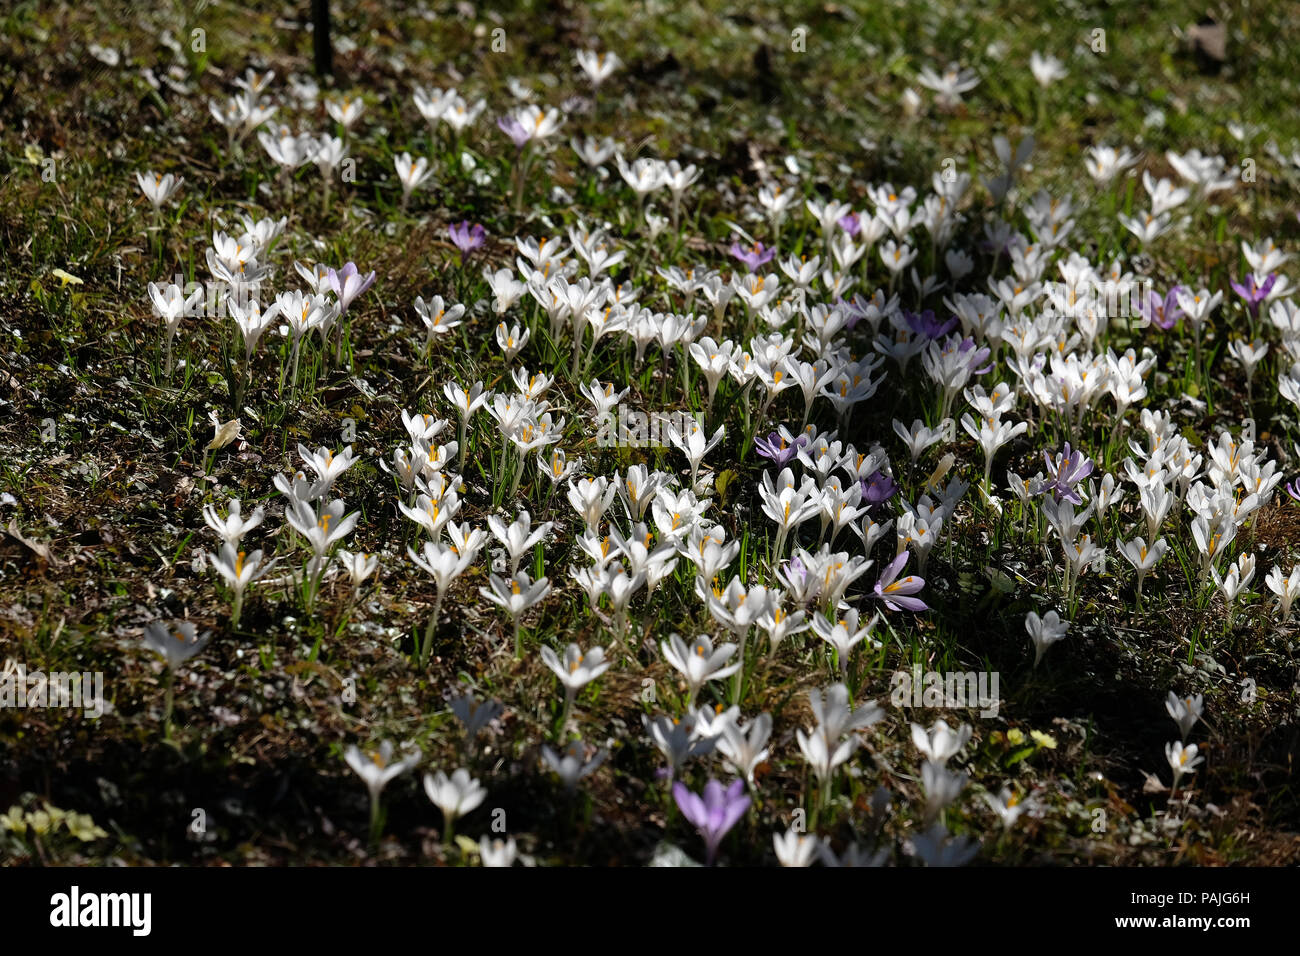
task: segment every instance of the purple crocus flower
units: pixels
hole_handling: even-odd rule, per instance
[[[375,280],[376,273],[372,271],[364,275],[360,274],[354,262],[349,261],[341,270],[328,269],[328,281],[338,300],[340,315],[346,313],[351,303],[359,296],[371,287]]]
[[[1297,478],[1284,486],[1285,490],[1290,497],[1300,503],[1300,478]]]
[[[877,470],[866,479],[859,482],[862,488],[862,500],[873,506],[881,504],[887,501],[897,493],[899,487],[889,475]]]
[[[711,866],[721,841],[726,834],[743,816],[751,804],[751,799],[745,792],[745,782],[741,779],[734,780],[726,789],[717,779],[710,779],[705,786],[702,797],[692,792],[680,781],[674,784],[672,792],[675,800],[684,817],[694,825],[705,840],[707,861]]]
[[[502,116],[497,121],[497,125],[512,141],[518,149],[522,149],[530,140],[530,136],[527,130],[512,116]]]
[[[920,313],[913,313],[903,309],[902,315],[909,327],[917,334],[929,340],[939,339],[949,333],[958,323],[958,319],[954,316],[943,322],[938,321],[933,310],[926,310]]]
[[[1173,328],[1183,316],[1183,312],[1177,301],[1177,295],[1183,291],[1183,287],[1176,285],[1169,290],[1163,300],[1155,291],[1150,292],[1147,301],[1139,306],[1139,312],[1153,324],[1163,330],[1167,331]]]
[[[452,243],[460,250],[462,262],[467,254],[485,245],[486,232],[484,227],[480,224],[470,224],[467,220],[457,224],[452,224],[448,227]]]
[[[746,249],[737,242],[733,242],[729,250],[730,254],[735,258],[744,263],[751,273],[756,272],[758,267],[769,262],[774,258],[776,251],[775,247],[764,247],[761,242],[755,242],[752,249]]]
[[[808,442],[808,436],[802,432],[791,440],[788,432],[783,428],[781,430],[772,432],[765,438],[759,437],[755,438],[755,449],[758,454],[775,462],[778,467],[784,467],[798,454],[798,450]]]
[[[989,358],[991,350],[987,347],[978,347],[973,338],[967,337],[960,342],[958,346],[959,353],[972,353],[965,357],[973,375],[984,375],[993,368],[994,363],[990,362],[982,368],[975,368],[979,364]]]
[[[861,230],[861,220],[857,213],[851,211],[837,220],[837,224],[847,233],[852,237],[856,238]]]
[[[1047,469],[1047,477],[1035,491],[1035,495],[1051,492],[1056,501],[1067,500],[1075,504],[1082,504],[1082,500],[1074,486],[1093,472],[1094,464],[1082,451],[1072,449],[1070,443],[1066,441],[1063,453],[1057,455],[1054,461],[1046,450],[1043,454]]]
[[[921,611],[928,610],[928,606],[920,599],[912,596],[920,591],[925,585],[925,580],[915,575],[898,578],[899,574],[911,555],[905,549],[887,566],[874,586],[873,593],[876,598],[883,601],[886,607],[891,610],[900,610]]]
[[[796,556],[786,561],[782,566],[782,571],[787,581],[798,581],[800,586],[806,583],[807,575],[807,569],[800,558]]]
[[[1265,300],[1272,289],[1277,279],[1277,273],[1270,273],[1263,283],[1258,284],[1255,274],[1251,273],[1246,276],[1245,284],[1240,284],[1235,281],[1230,282],[1231,287],[1244,301],[1250,312],[1253,319],[1257,319],[1261,303]]]

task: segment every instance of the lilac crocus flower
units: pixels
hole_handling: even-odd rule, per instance
[[[1057,455],[1054,461],[1046,450],[1043,455],[1047,468],[1047,477],[1035,491],[1035,495],[1050,492],[1058,502],[1064,499],[1076,504],[1082,504],[1082,500],[1074,486],[1093,472],[1094,464],[1082,451],[1071,449],[1070,443],[1066,441],[1063,453]]]
[[[372,271],[364,275],[360,274],[354,262],[349,261],[341,270],[328,269],[328,281],[338,300],[340,315],[347,312],[351,302],[371,287],[375,280],[376,273]]]
[[[522,150],[525,145],[530,141],[530,134],[514,116],[502,116],[497,121],[497,125],[512,141],[517,148]]]
[[[733,242],[729,250],[730,255],[744,263],[750,272],[756,272],[758,267],[769,262],[774,258],[776,251],[775,247],[764,247],[761,242],[755,242],[752,249],[746,249],[737,242]]]
[[[958,348],[959,354],[972,353],[966,356],[967,364],[973,375],[984,375],[993,368],[994,363],[990,362],[982,368],[975,368],[990,357],[990,349],[986,347],[978,347],[974,339],[967,337],[960,342]]]
[[[1284,486],[1286,493],[1294,500],[1300,502],[1300,477]]]
[[[799,448],[808,443],[808,436],[803,433],[792,439],[783,427],[781,430],[772,432],[765,438],[759,437],[755,438],[755,449],[758,454],[771,460],[776,463],[778,467],[784,467],[797,455]]]
[[[807,569],[799,557],[796,556],[786,561],[782,566],[782,570],[786,579],[790,581],[798,580],[800,586],[806,583],[807,577]]]
[[[745,783],[743,779],[737,779],[724,789],[723,785],[715,779],[710,779],[705,786],[702,797],[692,792],[680,781],[673,785],[673,796],[684,817],[694,825],[705,840],[707,861],[711,866],[721,840],[743,816],[751,804],[751,799],[745,792]]]
[[[938,339],[948,334],[958,323],[958,319],[954,316],[943,322],[938,321],[933,310],[926,310],[918,314],[903,310],[903,317],[913,332],[929,340]]]
[[[862,500],[872,506],[881,504],[887,501],[897,493],[899,487],[889,475],[877,470],[866,479],[859,482],[862,488]]]
[[[1272,289],[1277,279],[1277,273],[1270,273],[1263,283],[1258,284],[1255,274],[1251,273],[1246,276],[1245,284],[1240,284],[1235,281],[1230,282],[1231,287],[1244,301],[1253,319],[1257,319],[1261,303],[1265,300]]]
[[[1173,328],[1183,316],[1183,312],[1177,301],[1177,295],[1183,291],[1183,286],[1174,285],[1163,299],[1156,292],[1150,292],[1147,301],[1139,306],[1139,312],[1153,324],[1163,330],[1167,331]]]
[[[486,232],[484,227],[480,224],[471,225],[467,220],[457,224],[452,224],[448,226],[450,237],[453,244],[460,250],[462,263],[467,254],[485,245]]]
[[[889,610],[928,611],[928,606],[920,599],[912,596],[920,591],[925,585],[925,580],[913,574],[899,579],[898,575],[909,559],[910,553],[905,549],[885,568],[873,589],[874,596],[883,602]]]
[[[859,234],[861,230],[861,220],[857,213],[851,211],[837,220],[837,224],[847,233],[852,237],[856,238]]]

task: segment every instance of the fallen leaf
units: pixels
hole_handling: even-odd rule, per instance
[[[19,529],[16,519],[11,519],[7,529],[7,534],[15,541],[22,545],[49,565],[54,566],[58,565],[47,545],[24,536]]]

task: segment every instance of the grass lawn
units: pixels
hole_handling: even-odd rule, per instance
[[[315,77],[306,4],[10,4],[0,21],[0,814],[0,861],[36,863],[476,865],[510,849],[531,865],[645,865],[653,860],[751,866],[817,859],[907,865],[1279,865],[1299,860],[1300,667],[1292,618],[1300,506],[1284,487],[1300,473],[1300,320],[1292,303],[1300,190],[1299,9],[1281,2],[1204,7],[1179,2],[843,3],[335,3],[332,78]],[[682,441],[613,441],[597,411],[606,398],[612,414],[667,413],[703,426]],[[1147,315],[1061,313],[1070,279],[1118,278]],[[243,263],[278,312],[251,345],[221,300]],[[52,705],[40,674],[101,674],[103,714]],[[903,676],[992,680],[991,702],[899,693]],[[265,515],[225,557],[212,527],[234,500]],[[688,798],[714,779],[736,814],[712,833]],[[374,280],[347,303],[315,272],[348,264]],[[169,284],[202,293],[169,339],[162,295]],[[780,465],[755,439],[810,428],[799,455]],[[614,52],[619,62],[598,84],[575,60],[579,50]],[[217,564],[253,565],[275,563],[238,595]],[[494,393],[462,426],[449,386]],[[1089,175],[1100,145],[1131,152],[1111,178]],[[1138,537],[1160,557],[1141,577],[1123,549]],[[184,177],[155,207],[136,178]],[[228,132],[213,112],[275,108]],[[550,588],[516,616],[506,607],[544,577]],[[42,707],[3,697],[4,682],[37,690]],[[1069,629],[1039,655],[1033,639],[1059,619]],[[1033,55],[1054,56],[1065,74],[1035,78]],[[404,191],[401,170],[423,158],[429,177]],[[977,82],[944,93],[949,63]],[[491,708],[467,729],[467,696]],[[416,89],[451,98],[418,109]],[[840,692],[855,714],[833,726]]]

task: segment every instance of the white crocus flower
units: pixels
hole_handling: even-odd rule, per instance
[[[1253,555],[1243,553],[1229,565],[1227,573],[1221,577],[1217,569],[1210,567],[1210,573],[1216,585],[1223,593],[1228,609],[1228,619],[1230,623],[1235,599],[1246,590],[1253,579],[1256,571],[1256,562]]]
[[[1054,56],[1041,54],[1037,51],[1032,51],[1030,61],[1030,70],[1035,79],[1044,89],[1056,81],[1065,77],[1068,72],[1061,61]]]
[[[264,508],[258,506],[251,516],[245,519],[242,515],[242,505],[240,499],[232,499],[228,504],[226,517],[222,519],[214,504],[209,504],[204,507],[203,514],[205,521],[211,529],[219,535],[224,542],[237,546],[244,535],[260,525],[264,518]]]
[[[1035,649],[1034,667],[1036,668],[1046,650],[1053,644],[1061,640],[1066,636],[1069,626],[1068,622],[1062,622],[1057,612],[1053,610],[1041,617],[1031,610],[1025,617],[1025,626]]]
[[[725,434],[725,426],[720,426],[711,437],[706,438],[704,430],[696,421],[692,420],[687,428],[685,436],[674,426],[669,427],[668,436],[672,444],[686,456],[691,468],[692,488],[699,489],[698,471],[704,457],[721,442]]]
[[[419,747],[412,747],[401,760],[393,761],[394,749],[390,741],[383,741],[377,750],[366,753],[355,745],[350,745],[343,755],[349,767],[361,777],[369,793],[371,812],[371,836],[372,842],[379,838],[379,801],[383,790],[392,780],[415,767],[422,756]]]
[[[745,777],[751,788],[755,786],[754,773],[770,753],[768,746],[772,729],[772,717],[764,712],[744,727],[736,719],[725,723],[717,743],[717,748],[729,770]]]
[[[936,821],[925,831],[911,838],[905,846],[908,853],[917,858],[926,866],[935,867],[951,867],[962,866],[974,859],[980,848],[979,842],[969,837],[952,837],[941,821]]]
[[[505,609],[511,617],[514,635],[515,658],[521,657],[521,651],[519,631],[520,617],[524,612],[543,600],[550,592],[551,586],[548,578],[542,577],[534,583],[527,573],[520,571],[506,580],[494,574],[489,574],[489,587],[479,587],[480,595]]]
[[[1290,615],[1292,605],[1300,592],[1300,565],[1293,567],[1289,575],[1284,578],[1281,569],[1276,567],[1267,575],[1265,581],[1270,590],[1278,597],[1279,623],[1285,622]]]
[[[818,725],[810,734],[801,729],[796,730],[796,740],[804,757],[824,785],[828,782],[835,769],[849,758],[860,743],[859,737],[852,735],[841,742],[842,737],[856,730],[865,728],[884,718],[884,710],[871,701],[856,709],[852,708],[846,686],[840,682],[822,690],[811,690],[808,696]]]
[[[925,814],[927,821],[933,821],[942,810],[951,805],[961,793],[970,777],[967,773],[948,770],[943,764],[927,759],[922,766],[922,777],[923,787],[926,795]]]
[[[563,122],[563,118],[559,111],[553,107],[544,109],[534,104],[527,104],[514,114],[514,120],[526,134],[528,142],[539,141],[549,137],[557,131]]]
[[[1203,710],[1203,695],[1196,695],[1180,698],[1171,689],[1166,700],[1166,708],[1171,718],[1175,720],[1180,730],[1181,736],[1185,740],[1191,729],[1201,717]]]
[[[377,554],[362,552],[353,553],[346,550],[340,549],[338,557],[349,577],[354,589],[354,593],[359,593],[364,581],[376,572],[379,566],[379,558]]]
[[[522,510],[514,522],[508,525],[500,516],[494,515],[488,517],[487,521],[490,531],[505,549],[510,575],[516,573],[521,559],[546,537],[553,527],[553,522],[544,522],[533,529],[531,516],[527,510]]]
[[[1166,756],[1173,772],[1174,782],[1172,787],[1176,790],[1182,776],[1189,773],[1193,773],[1198,766],[1204,762],[1204,757],[1198,756],[1198,745],[1192,744],[1184,746],[1181,742],[1175,741],[1166,745]]]
[[[974,70],[962,68],[951,62],[942,74],[938,74],[927,65],[918,72],[917,81],[921,86],[936,92],[935,103],[946,109],[953,109],[962,102],[961,95],[977,86],[980,81]]]
[[[584,478],[575,483],[571,479],[568,484],[568,500],[578,515],[582,517],[588,530],[598,534],[601,520],[613,501],[618,489],[604,475],[593,479]]]
[[[581,649],[576,643],[570,643],[566,648],[563,660],[548,646],[541,647],[541,656],[545,664],[556,676],[568,691],[575,693],[600,676],[610,667],[610,662],[604,659],[604,648],[596,647],[585,653]]]
[[[709,754],[717,745],[717,737],[706,733],[695,713],[688,711],[682,718],[676,719],[662,715],[652,719],[647,714],[642,714],[643,725],[668,765],[668,781],[672,780],[685,761],[691,757]]]
[[[518,324],[508,327],[505,322],[500,322],[496,328],[495,339],[504,354],[505,361],[508,366],[528,342],[531,335],[531,330]]]
[[[417,297],[414,302],[414,308],[427,330],[424,352],[427,357],[435,337],[446,335],[461,325],[466,309],[463,304],[447,305],[442,296],[434,295],[427,302],[421,297]]]
[[[486,834],[481,837],[479,847],[481,864],[485,867],[502,867],[507,868],[513,866],[518,856],[517,841],[512,837],[502,840],[498,838],[490,839]]]
[[[914,420],[910,428],[904,426],[901,421],[893,419],[893,431],[902,439],[907,446],[912,463],[915,464],[922,453],[932,445],[946,438],[952,421],[946,419],[935,428],[929,428],[919,419]]]
[[[286,522],[305,539],[314,552],[317,559],[324,558],[333,546],[349,534],[355,527],[360,517],[360,512],[354,512],[344,517],[344,502],[340,499],[328,503],[318,516],[309,503],[292,497],[286,511]]]
[[[660,645],[666,661],[686,678],[688,689],[687,707],[693,707],[697,692],[709,681],[725,679],[735,673],[741,667],[739,663],[727,664],[728,660],[737,652],[738,646],[734,644],[723,644],[715,648],[710,638],[702,634],[688,645],[678,634],[674,633]]]
[[[1179,291],[1176,296],[1177,303],[1189,324],[1198,331],[1210,314],[1219,306],[1223,298],[1223,291],[1218,291],[1212,294],[1205,288],[1196,291],[1186,290]]]
[[[911,723],[911,731],[913,743],[928,760],[940,765],[946,765],[947,761],[957,754],[970,739],[972,734],[971,725],[963,724],[955,731],[943,719],[939,719],[928,732],[918,723]]]
[[[245,345],[245,363],[250,363],[254,351],[262,336],[271,325],[279,313],[279,304],[272,302],[264,310],[256,300],[250,299],[242,303],[236,301],[233,296],[226,300],[227,310],[238,326]]]
[[[589,748],[580,740],[572,740],[565,748],[558,753],[546,745],[542,745],[542,757],[551,770],[559,776],[567,791],[572,792],[576,789],[578,782],[599,767],[608,754],[604,749],[597,749],[594,754],[589,755]]]
[[[1142,245],[1146,245],[1168,232],[1172,225],[1172,219],[1168,212],[1150,212],[1131,217],[1121,213],[1116,216],[1119,222],[1138,239]]]
[[[159,213],[162,205],[175,195],[184,181],[182,177],[178,177],[171,174],[158,174],[151,171],[143,174],[139,172],[135,174],[139,187],[154,208],[155,214]]]
[[[144,627],[143,638],[146,646],[162,656],[166,664],[165,679],[165,697],[163,715],[164,735],[169,738],[171,734],[171,720],[173,708],[175,671],[184,663],[200,652],[210,640],[212,632],[206,632],[201,636],[197,635],[196,626],[187,622],[174,622],[167,624],[156,620]]]
[[[222,544],[218,554],[208,554],[213,566],[234,592],[234,598],[231,623],[234,628],[238,626],[242,608],[244,592],[249,585],[265,575],[274,564],[274,560],[264,565],[262,563],[263,552],[259,549],[249,554],[241,550],[237,550],[236,545],[228,541]]]
[[[848,659],[853,648],[863,641],[871,638],[873,628],[879,619],[879,615],[874,616],[864,623],[860,623],[859,611],[855,608],[847,611],[842,618],[832,621],[818,613],[811,618],[811,629],[835,649],[841,672],[847,676]],[[872,646],[879,646],[875,640],[871,639]]]
[[[426,156],[413,159],[409,153],[404,152],[394,158],[395,169],[402,188],[402,208],[405,208],[412,193],[429,179],[432,175],[433,171]]]
[[[344,97],[339,100],[328,99],[325,104],[327,113],[348,132],[365,111],[365,104],[363,100],[353,97]]]
[[[1133,165],[1139,158],[1126,148],[1119,150],[1110,146],[1101,145],[1091,147],[1085,159],[1085,166],[1090,176],[1098,183],[1108,183],[1119,173]]]
[[[454,545],[445,544],[438,540],[424,541],[420,554],[408,547],[408,556],[415,565],[425,571],[433,578],[435,586],[435,600],[421,650],[421,663],[427,663],[443,600],[450,584],[466,570],[476,557],[476,552],[463,552]]]
[[[335,480],[350,468],[357,460],[351,445],[346,446],[340,454],[336,455],[329,448],[321,447],[313,452],[300,443],[297,450],[305,465],[317,474],[319,494],[323,496],[329,493]]]
[[[817,835],[802,833],[792,829],[784,833],[775,833],[773,837],[774,847],[778,860],[783,867],[798,868],[810,867],[818,855],[822,843]]]
[[[424,787],[430,801],[442,811],[445,820],[444,841],[449,843],[453,836],[455,820],[471,812],[483,802],[487,795],[487,790],[463,768],[459,768],[449,777],[441,769],[435,774],[425,774]]]
[[[1148,572],[1161,560],[1168,548],[1168,542],[1162,538],[1158,540],[1149,548],[1143,538],[1139,537],[1130,541],[1119,543],[1119,551],[1133,566],[1138,573],[1137,590],[1137,597],[1141,597],[1143,580]]]
[[[985,802],[1001,821],[1004,829],[1008,829],[1016,823],[1021,815],[1028,811],[1035,809],[1037,805],[1033,799],[1025,799],[1015,793],[1008,787],[1003,787],[997,795],[990,793],[982,794]]]
[[[145,627],[143,636],[146,645],[163,657],[169,670],[174,670],[200,652],[212,637],[211,632],[206,632],[198,637],[195,624],[187,622],[174,622],[169,625],[156,620]]]
[[[172,366],[172,345],[175,334],[183,318],[200,314],[204,297],[204,291],[201,287],[186,298],[181,287],[173,283],[163,287],[151,282],[148,286],[148,291],[157,315],[165,322],[166,371],[170,374]]]
[[[576,53],[576,62],[587,76],[593,87],[597,88],[616,71],[622,63],[616,53],[610,52],[602,53],[586,50],[581,50]]]

